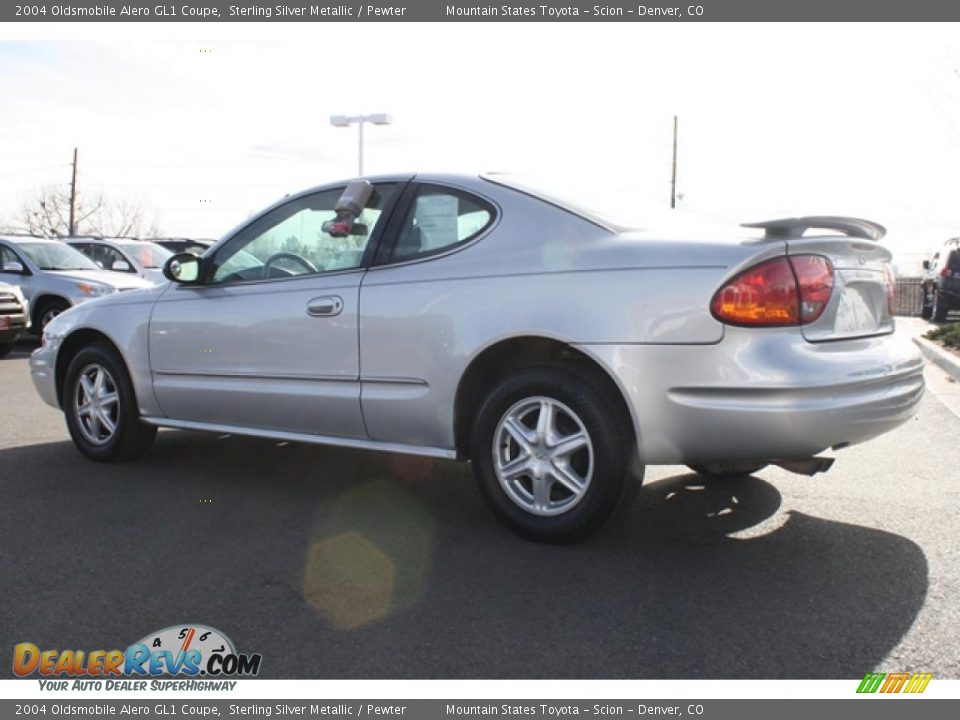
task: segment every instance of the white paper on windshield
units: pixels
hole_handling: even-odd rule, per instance
[[[421,250],[430,250],[454,244],[458,239],[458,198],[448,195],[417,197],[415,216],[421,232]]]

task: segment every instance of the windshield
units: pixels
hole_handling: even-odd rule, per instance
[[[168,258],[172,256],[171,252],[165,248],[154,243],[144,242],[128,242],[124,243],[118,243],[128,255],[132,256],[143,268],[150,269],[157,269],[162,268]]]
[[[57,242],[47,243],[19,243],[18,246],[42,271],[98,270],[102,269],[92,261],[75,249],[65,244]]]

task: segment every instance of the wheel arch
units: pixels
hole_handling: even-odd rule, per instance
[[[70,300],[64,296],[53,292],[41,292],[38,296],[32,299],[30,303],[31,323],[31,330],[38,332],[42,330],[40,322],[43,308],[52,301],[65,304],[69,307],[73,306]]]
[[[55,384],[59,406],[63,407],[64,386],[67,370],[74,357],[85,347],[96,342],[104,342],[114,349],[125,365],[129,366],[119,346],[106,334],[98,330],[90,328],[79,328],[64,338],[57,352],[55,372]]]
[[[493,383],[523,368],[547,364],[574,370],[590,376],[615,402],[616,410],[629,425],[634,441],[639,437],[637,420],[617,379],[598,359],[572,344],[550,337],[534,335],[523,335],[498,340],[477,353],[466,367],[459,380],[454,400],[454,441],[458,457],[469,458],[471,425],[486,393]]]

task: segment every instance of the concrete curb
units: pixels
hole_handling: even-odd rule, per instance
[[[914,337],[913,340],[918,346],[924,356],[931,362],[935,364],[946,372],[955,379],[960,381],[960,357],[944,349],[937,344],[922,337]]]

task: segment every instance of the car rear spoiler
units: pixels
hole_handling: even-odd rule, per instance
[[[765,239],[783,239],[801,237],[808,229],[825,229],[838,231],[850,237],[862,238],[876,242],[880,241],[886,233],[886,229],[882,225],[867,220],[855,218],[838,216],[807,216],[796,218],[788,218],[752,223],[745,223],[741,227],[765,229]]]

